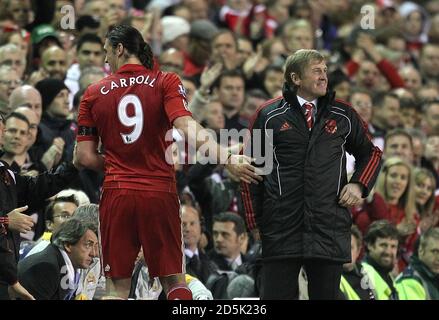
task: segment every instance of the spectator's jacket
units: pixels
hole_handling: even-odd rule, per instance
[[[394,279],[390,274],[390,270],[379,269],[378,265],[371,260],[373,259],[367,258],[362,264],[362,265],[368,276],[370,280],[370,286],[374,293],[376,300],[399,300],[399,295],[397,290],[394,285]]]
[[[234,271],[227,260],[224,256],[216,252],[213,248],[208,254],[209,257],[212,262],[215,263],[218,268],[218,270],[223,271]],[[248,260],[246,256],[242,254],[241,253],[242,264],[244,264],[248,262]]]
[[[192,275],[198,279],[204,284],[206,283],[210,275],[215,273],[218,268],[216,264],[210,260],[210,258],[201,250],[199,250],[198,257],[194,257],[190,258],[187,256],[185,256],[186,264],[186,274]]]
[[[297,258],[320,258],[340,262],[349,262],[351,258],[350,241],[351,216],[347,208],[338,204],[340,193],[347,182],[345,151],[353,154],[356,160],[357,168],[349,182],[361,184],[363,191],[363,197],[367,196],[374,184],[380,168],[382,152],[372,144],[366,125],[352,108],[342,101],[334,100],[334,93],[330,93],[318,99],[317,111],[315,123],[311,131],[307,128],[304,115],[297,99],[296,93],[285,86],[282,97],[268,101],[257,111],[251,129],[262,129],[261,136],[272,138],[273,148],[269,150],[270,142],[263,141],[262,156],[272,154],[273,168],[269,174],[265,175],[262,183],[249,185],[242,183],[242,196],[245,207],[247,223],[250,229],[260,228],[262,239],[262,258],[290,257]],[[259,155],[253,154],[257,164]]]
[[[342,295],[340,299],[353,300],[374,300],[375,298],[372,288],[370,286],[370,280],[366,272],[363,268],[361,264],[357,262],[355,265],[353,270],[349,271],[343,271],[341,276],[340,289]]]
[[[74,287],[70,288],[66,275],[67,273],[66,263],[59,249],[51,243],[42,251],[32,255],[19,262],[18,267],[18,277],[21,284],[33,295],[36,300],[64,300],[70,294],[70,290],[74,290]]]
[[[439,275],[431,272],[428,268],[416,255],[412,255],[410,265],[400,274],[396,280],[396,286],[401,300],[439,300]]]

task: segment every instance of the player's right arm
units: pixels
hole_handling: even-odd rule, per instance
[[[190,144],[195,142],[196,151],[203,145],[209,153],[207,156],[217,164],[225,164],[228,170],[234,175],[238,177],[243,181],[247,183],[257,183],[263,180],[259,175],[255,173],[255,168],[251,164],[251,159],[244,155],[232,154],[232,150],[223,147],[216,143],[209,133],[197,122],[192,118],[191,114],[187,109],[187,103],[185,90],[180,80],[177,75],[171,73],[163,75],[167,78],[163,80],[164,92],[164,107],[170,123],[184,134],[186,140]]]

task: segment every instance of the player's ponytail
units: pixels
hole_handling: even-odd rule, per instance
[[[144,66],[148,69],[152,69],[154,64],[152,50],[149,44],[145,42],[144,42],[140,45],[139,50],[137,55],[143,66]]]
[[[142,36],[138,30],[131,26],[127,25],[118,25],[111,29],[107,35],[107,38],[113,48],[117,48],[117,47],[120,42],[126,50],[128,54],[135,55],[147,69],[152,69],[154,64],[152,50],[150,46],[144,40]]]

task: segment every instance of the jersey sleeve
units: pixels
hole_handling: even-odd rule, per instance
[[[83,141],[97,141],[98,139],[97,130],[96,125],[92,117],[91,111],[92,101],[92,96],[88,88],[84,94],[80,104],[78,116],[78,129],[77,140],[78,142]]]
[[[192,115],[188,108],[186,93],[185,89],[177,75],[173,73],[166,73],[163,80],[164,98],[164,105],[165,111],[170,122],[172,124],[176,118],[183,116],[192,116]]]

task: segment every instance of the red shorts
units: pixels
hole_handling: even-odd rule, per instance
[[[100,225],[102,242],[103,264],[106,277],[118,279],[131,277],[136,259],[142,246],[146,263],[151,277],[172,275],[184,272],[184,252],[182,236],[179,200],[176,194],[152,191],[143,191],[124,189],[104,189],[101,200],[100,209]]]

